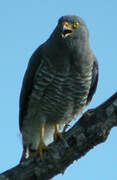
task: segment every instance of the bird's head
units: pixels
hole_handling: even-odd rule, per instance
[[[65,52],[70,53],[74,51],[75,50],[80,51],[84,49],[86,45],[88,48],[89,44],[89,35],[87,27],[83,19],[78,16],[72,15],[64,15],[66,16],[62,16],[58,21],[58,23],[55,29],[51,35],[49,39],[49,45],[51,44],[52,49],[53,51],[53,47],[55,51],[56,47],[64,51]]]
[[[61,36],[61,38],[66,39],[88,39],[88,30],[84,21],[80,17],[72,15],[65,15],[67,16],[63,16],[59,19],[57,27],[58,31],[59,37]]]

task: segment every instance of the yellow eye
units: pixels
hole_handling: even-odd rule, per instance
[[[73,24],[73,28],[76,29],[79,27],[79,23],[78,22],[74,22]]]

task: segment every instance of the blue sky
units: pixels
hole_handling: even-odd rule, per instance
[[[116,83],[117,67],[117,1],[113,0],[109,1],[105,0],[100,0],[96,1],[92,0],[84,1],[86,0],[74,0],[70,1],[66,0],[27,0],[23,1],[23,0],[18,1],[14,0],[8,1],[5,0],[0,2],[0,68],[0,132],[0,172],[4,171],[18,164],[22,151],[22,146],[21,137],[18,126],[18,104],[20,91],[23,77],[29,58],[36,48],[48,38],[55,27],[59,18],[63,15],[69,14],[73,14],[81,16],[85,20],[89,30],[91,46],[99,62],[99,72],[100,74],[98,86],[96,93],[89,107],[87,108],[92,108],[97,106],[104,101],[115,92],[117,87]],[[117,129],[113,128],[106,142],[97,146],[78,161],[76,161],[66,170],[64,175],[59,175],[53,178],[55,180],[69,180],[74,179],[91,180],[106,179],[104,180],[117,179],[117,172],[116,168],[117,156],[117,145],[116,141],[117,133]]]

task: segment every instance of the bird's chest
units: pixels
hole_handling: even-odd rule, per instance
[[[85,105],[89,91],[91,82],[91,74],[90,72],[83,74],[85,73],[80,73],[77,68],[71,67],[73,68],[70,68],[66,71],[59,72],[59,71],[54,72],[54,73],[45,68],[45,70],[43,67],[43,71],[38,74],[37,75],[36,84],[35,82],[34,88],[32,93],[32,97],[34,104],[36,104],[37,109],[42,113],[49,115],[55,116],[57,115],[61,117],[77,113],[77,111]]]
[[[89,92],[90,87],[91,83],[91,73],[85,74],[85,75],[74,70],[66,74],[57,75],[53,81],[54,82],[50,85],[52,86],[47,88],[49,89],[50,87],[52,92],[55,97],[55,99],[59,98],[60,99],[59,102],[63,102],[63,100],[65,104],[66,102],[66,107],[69,104],[75,104],[73,103],[79,104],[77,103],[84,104],[86,103],[86,98]]]

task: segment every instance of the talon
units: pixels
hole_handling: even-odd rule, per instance
[[[64,134],[67,128],[71,126],[69,124],[65,124],[65,125],[62,131],[62,134]]]
[[[44,127],[43,123],[40,127],[40,142],[37,150],[35,154],[35,156],[40,155],[40,158],[42,161],[43,157],[43,150],[44,150],[48,151],[49,149],[50,148],[45,145],[43,140],[44,136]]]
[[[35,154],[35,156],[41,155],[40,156],[41,161],[43,158],[43,152],[44,150],[49,151],[49,147],[48,147],[41,141]]]
[[[56,124],[55,126],[54,139],[55,141],[58,137],[59,138],[62,140],[65,138],[63,137],[62,133],[59,132],[59,124]]]

